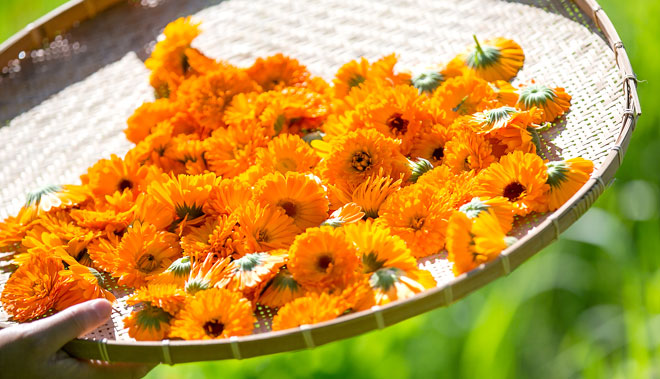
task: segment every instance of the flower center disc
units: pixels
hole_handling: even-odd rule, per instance
[[[130,180],[126,179],[123,179],[119,182],[118,187],[119,191],[122,192],[126,189],[132,189],[133,185],[133,184]]]
[[[361,151],[352,156],[351,166],[357,171],[362,172],[366,170],[371,166],[372,162],[371,156],[367,152]]]
[[[437,161],[441,161],[443,159],[444,155],[444,149],[443,147],[439,147],[435,149],[432,154],[432,158]]]
[[[332,257],[328,255],[322,255],[318,258],[317,265],[323,272],[327,271],[328,268],[333,261]]]
[[[295,204],[290,201],[286,201],[279,205],[279,206],[285,210],[286,215],[294,219],[297,213],[297,208]]]
[[[205,329],[206,334],[214,338],[218,337],[223,333],[224,329],[224,324],[221,322],[217,320],[210,320],[203,325],[204,331]]]
[[[390,129],[397,135],[404,134],[407,132],[407,128],[409,123],[409,121],[402,118],[402,113],[396,113],[389,117],[386,123]]]
[[[154,255],[150,254],[145,254],[140,257],[137,262],[138,270],[144,273],[150,273],[156,269],[159,265],[159,263],[156,259]]]
[[[503,196],[507,198],[511,202],[515,201],[519,199],[521,195],[526,189],[523,185],[518,182],[512,182],[505,187],[503,192]]]

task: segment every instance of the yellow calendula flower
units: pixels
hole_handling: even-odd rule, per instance
[[[580,157],[559,161],[555,161],[546,163],[547,171],[547,184],[549,185],[548,204],[548,210],[553,211],[559,208],[585,184],[589,179],[594,167],[593,161],[587,160]]]
[[[543,109],[543,122],[553,122],[569,110],[571,103],[571,96],[565,92],[564,88],[552,88],[545,85],[537,84],[532,84],[522,88],[519,92],[519,99],[517,105],[523,109],[530,109],[536,107]]]
[[[499,80],[509,81],[515,77],[524,64],[525,56],[522,49],[515,41],[500,37],[485,40],[481,42],[474,35],[474,42],[476,43],[454,59],[456,59],[462,62],[477,76],[491,82]]]
[[[190,299],[184,308],[172,322],[170,336],[190,340],[228,338],[234,336],[242,336],[251,334],[254,328],[255,319],[252,310],[251,303],[236,292],[232,292],[225,289],[213,288],[208,290],[196,293],[194,297]]]
[[[477,217],[472,219],[462,212],[455,212],[450,219],[447,234],[447,242],[448,260],[453,263],[453,271],[456,276],[469,271],[483,263],[489,262],[497,257],[508,245],[510,241],[500,227],[500,223],[495,215],[489,211],[480,213]]]

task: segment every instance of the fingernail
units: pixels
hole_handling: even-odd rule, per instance
[[[96,299],[88,301],[88,303],[90,308],[93,309],[98,319],[103,320],[109,318],[112,310],[112,306],[110,302],[104,299]]]

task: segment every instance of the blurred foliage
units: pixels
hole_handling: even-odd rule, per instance
[[[660,70],[655,62],[660,46],[659,2],[655,0],[601,0],[601,4],[619,31],[640,81],[639,92],[645,114],[640,119],[625,160],[614,183],[597,202],[594,207],[554,243],[509,276],[498,280],[448,308],[438,309],[386,329],[310,350],[237,361],[222,361],[158,367],[148,377],[155,378],[241,377],[246,378],[330,377],[393,378],[416,377],[558,378],[583,377],[639,378],[660,376],[660,226],[658,207],[658,190],[660,183],[660,138],[659,134],[660,112],[654,104],[660,100]],[[27,23],[63,2],[59,0],[31,0],[29,9],[20,0],[1,0],[0,5],[0,39],[4,39]]]

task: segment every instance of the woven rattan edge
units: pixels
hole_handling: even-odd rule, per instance
[[[613,178],[623,159],[641,109],[636,89],[637,82],[625,49],[608,17],[595,0],[573,0],[600,27],[615,53],[616,62],[624,77],[624,90],[627,96],[620,135],[604,162],[596,171],[589,182],[564,205],[531,232],[503,252],[499,258],[458,277],[447,285],[429,290],[412,298],[307,327],[216,341],[123,342],[111,340],[96,340],[79,339],[72,341],[65,346],[65,350],[76,357],[109,361],[180,363],[205,360],[240,359],[319,346],[327,343],[389,326],[421,313],[452,303],[497,278],[507,274],[556,239],[558,235],[576,221],[593,204]],[[92,17],[123,0],[72,0],[27,27],[0,45],[0,62],[4,63],[16,58],[19,52],[41,47],[44,42],[67,30],[79,22]],[[11,325],[3,322],[0,328]]]
[[[125,0],[71,0],[30,24],[14,35],[5,41],[0,46],[0,67],[7,65],[10,61],[18,58],[21,52],[28,52],[32,50],[41,48],[55,37],[64,33],[82,21],[93,18],[99,13]]]

